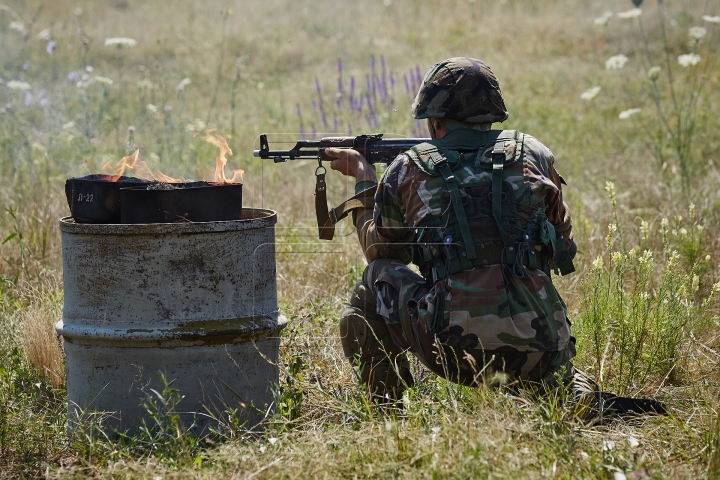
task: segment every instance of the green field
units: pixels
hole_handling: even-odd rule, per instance
[[[720,326],[715,295],[720,287],[720,171],[720,16],[720,0],[646,0],[638,17],[630,0],[359,0],[246,0],[242,2],[105,0],[89,2],[6,0],[0,4],[0,248],[0,418],[0,477],[235,478],[718,478],[720,474]],[[409,114],[418,79],[436,60],[467,55],[485,60],[498,76],[511,117],[502,126],[534,135],[554,152],[557,168],[567,181],[564,195],[572,211],[579,250],[576,274],[557,279],[579,342],[576,364],[591,374],[606,390],[661,399],[671,408],[669,416],[600,422],[580,420],[562,390],[547,396],[510,388],[464,388],[435,378],[416,365],[417,385],[407,393],[404,410],[387,412],[370,404],[343,357],[337,336],[337,319],[366,263],[348,222],[333,243],[317,241],[313,206],[314,162],[276,164],[251,157],[262,132],[285,144],[316,132],[352,134],[383,132],[407,137],[425,133]],[[91,421],[68,440],[63,355],[52,326],[60,318],[63,295],[58,219],[69,214],[63,191],[65,178],[87,174],[132,152],[133,143],[149,166],[175,178],[210,179],[217,148],[203,140],[211,127],[224,135],[233,151],[227,167],[244,169],[244,204],[278,211],[278,285],[281,307],[291,323],[282,333],[279,407],[262,433],[250,433],[229,416],[223,433],[198,440],[177,427],[170,411],[151,431],[120,439]],[[340,202],[355,186],[334,172],[329,177],[331,202]],[[136,44],[105,45],[108,38],[131,38]]]

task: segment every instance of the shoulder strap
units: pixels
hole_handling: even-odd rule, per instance
[[[335,226],[338,222],[346,217],[354,210],[362,208],[374,208],[374,196],[377,189],[377,185],[368,188],[355,195],[338,206],[334,208],[328,209],[326,193],[325,173],[319,173],[316,180],[315,199],[316,214],[319,232],[319,238],[325,240],[332,240],[334,236]]]

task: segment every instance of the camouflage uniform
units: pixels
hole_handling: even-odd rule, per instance
[[[552,153],[534,137],[511,131],[487,131],[486,124],[507,118],[499,87],[482,83],[482,79],[495,80],[487,66],[473,59],[450,59],[453,69],[433,67],[424,79],[436,79],[417,98],[412,108],[416,118],[441,117],[445,111],[459,111],[442,93],[448,86],[459,84],[456,73],[464,68],[486,68],[490,75],[474,75],[481,80],[468,90],[485,97],[486,111],[467,109],[454,118],[485,122],[474,129],[462,124],[444,138],[400,155],[388,168],[377,187],[374,210],[358,210],[355,219],[359,240],[369,263],[341,319],[341,334],[346,357],[360,361],[362,379],[376,394],[398,394],[412,383],[405,351],[409,350],[433,372],[464,385],[476,385],[500,371],[510,379],[536,381],[547,379],[564,367],[569,371],[575,348],[564,304],[549,277],[548,263],[559,262],[557,252],[571,257],[575,252],[569,211],[562,198],[562,179],[555,169]],[[502,194],[496,215],[493,194],[494,171],[500,161]],[[442,176],[433,167],[433,161],[445,163]],[[407,266],[411,260],[420,267],[420,275]],[[460,192],[461,207],[455,204],[454,192]],[[368,186],[365,181],[357,186],[358,191]],[[467,67],[465,61],[478,62]],[[463,231],[461,217],[466,217]]]

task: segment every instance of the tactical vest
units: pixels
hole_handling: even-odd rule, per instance
[[[543,202],[524,183],[524,175],[518,180],[520,174],[507,167],[524,161],[524,134],[511,130],[480,131],[464,128],[453,131],[441,139],[417,145],[407,153],[417,166],[429,175],[443,178],[446,186],[440,197],[431,199],[430,211],[441,212],[437,215],[428,214],[416,227],[416,233],[410,256],[427,280],[434,282],[449,275],[478,266],[504,264],[510,267],[514,275],[527,278],[526,268],[541,269],[549,274],[548,261],[552,258],[556,273],[568,274],[575,270],[564,241],[547,219]],[[490,147],[492,151],[490,159],[483,155]],[[475,163],[468,163],[474,155]]]

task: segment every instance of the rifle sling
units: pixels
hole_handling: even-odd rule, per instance
[[[326,194],[325,174],[320,172],[317,176],[315,195],[315,203],[319,234],[319,238],[325,240],[332,240],[334,236],[335,226],[338,222],[346,217],[354,210],[362,208],[374,208],[374,196],[377,189],[377,184],[360,192],[336,207],[328,209]]]

